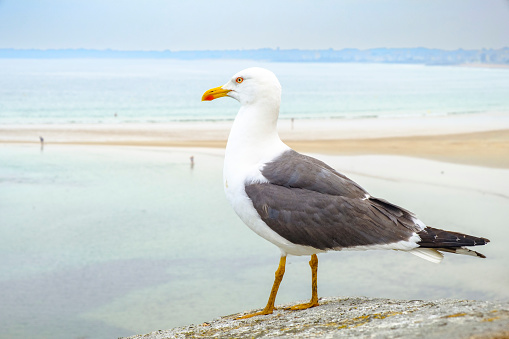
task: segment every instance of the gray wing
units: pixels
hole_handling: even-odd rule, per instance
[[[363,188],[349,178],[338,172],[323,162],[311,157],[303,155],[292,150],[288,150],[273,161],[265,165],[261,173],[268,179],[270,183],[290,188],[298,188],[305,189],[327,194],[353,197],[364,198],[367,193]]]
[[[263,221],[278,234],[295,244],[311,246],[322,250],[390,243],[407,240],[419,229],[415,224],[411,213],[382,199],[367,198],[367,192],[359,185],[322,162],[293,151],[288,151],[261,169],[263,174],[270,183],[246,183],[246,192]]]

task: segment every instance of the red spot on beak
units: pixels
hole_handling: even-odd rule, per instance
[[[206,101],[210,101],[214,100],[214,96],[213,95],[209,95],[203,99]]]

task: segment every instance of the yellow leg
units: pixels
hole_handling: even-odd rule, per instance
[[[317,274],[318,262],[317,255],[313,254],[309,263],[312,273],[312,295],[311,300],[307,303],[297,305],[287,308],[289,310],[302,310],[314,307],[319,305],[318,301],[317,286]]]
[[[286,256],[281,256],[278,268],[275,273],[275,278],[271,292],[267,304],[263,310],[258,312],[257,312],[240,317],[236,319],[244,319],[259,315],[265,315],[273,313],[276,296],[281,282],[284,276],[286,260]]]

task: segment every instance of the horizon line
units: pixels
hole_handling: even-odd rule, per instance
[[[128,49],[98,48],[76,47],[54,48],[26,48],[4,47],[0,47],[0,50],[31,51],[60,51],[64,50],[79,51],[83,50],[87,51],[122,52],[171,52],[175,53],[182,52],[195,52],[238,51],[256,51],[261,50],[284,51],[338,51],[351,50],[364,51],[384,49],[396,50],[415,49],[437,50],[454,52],[455,51],[488,51],[509,49],[509,45],[497,48],[490,47],[474,48],[470,49],[466,48],[444,49],[445,48],[427,47],[420,46],[414,47],[376,47],[361,49],[363,48],[347,47],[339,49],[330,47],[328,48],[316,48],[312,49],[304,48],[286,48],[274,47],[245,48],[207,49],[195,49],[183,50],[161,49],[162,50]]]

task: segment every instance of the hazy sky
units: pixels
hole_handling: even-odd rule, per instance
[[[0,48],[82,48],[132,50],[177,50],[279,48],[321,49],[330,48],[421,47],[452,49],[500,48],[509,45],[509,0],[281,0],[258,0],[254,1],[234,0],[62,0],[0,0]]]

